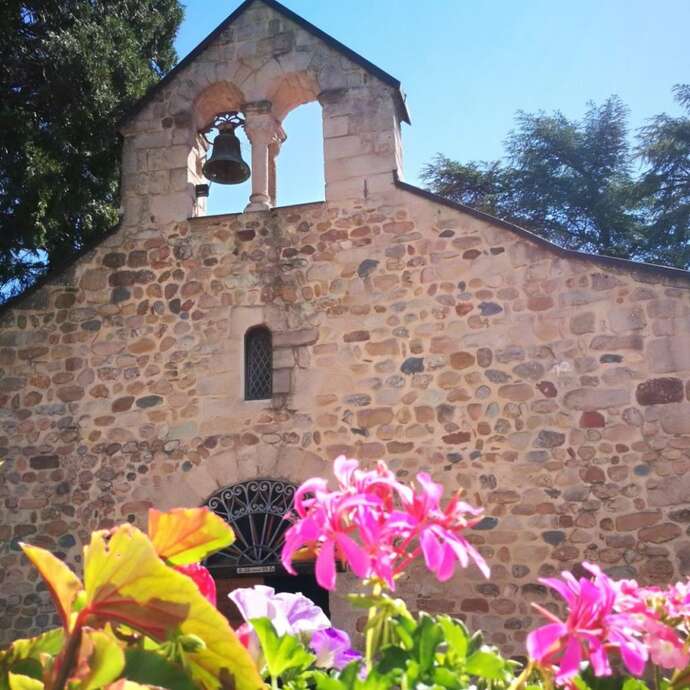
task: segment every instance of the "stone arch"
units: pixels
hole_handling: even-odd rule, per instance
[[[283,445],[280,441],[265,444],[259,437],[238,433],[220,439],[214,449],[203,460],[186,471],[181,469],[172,473],[154,485],[148,481],[136,490],[136,500],[147,501],[156,508],[164,510],[203,504],[210,495],[222,488],[241,482],[254,480],[258,477],[269,477],[283,481],[298,484],[313,476],[329,476],[330,464],[317,454],[296,446]]]
[[[240,88],[230,81],[218,81],[207,86],[199,92],[194,100],[192,107],[194,130],[198,131],[207,127],[218,113],[235,110],[240,111],[246,99]]]
[[[279,122],[283,122],[286,116],[293,110],[301,105],[318,100],[321,89],[315,74],[306,70],[296,72],[284,73],[266,85],[266,97],[272,104],[272,110],[274,115]]]

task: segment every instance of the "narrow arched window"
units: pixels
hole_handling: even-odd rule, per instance
[[[245,335],[245,400],[257,400],[268,399],[272,397],[272,375],[273,365],[271,332],[266,326],[257,326],[248,330]]]

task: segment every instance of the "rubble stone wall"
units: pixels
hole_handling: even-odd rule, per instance
[[[331,460],[342,452],[368,463],[385,457],[401,478],[410,480],[419,469],[485,507],[486,517],[470,537],[493,567],[490,582],[471,568],[443,585],[416,569],[399,585],[412,608],[453,613],[486,630],[507,654],[519,652],[526,633],[537,621],[528,603],[554,601],[536,579],[593,560],[613,574],[659,583],[690,572],[690,280],[606,265],[586,257],[569,258],[507,229],[398,189],[367,201],[302,205],[260,213],[220,216],[119,230],[65,273],[3,312],[0,322],[0,557],[0,628],[5,639],[51,625],[54,614],[48,595],[18,551],[19,540],[46,547],[79,567],[81,548],[91,530],[127,520],[144,526],[147,508],[199,504],[217,488],[257,476],[299,481],[316,474],[327,477]],[[271,401],[243,401],[242,346],[246,329],[264,323],[273,330],[275,394]],[[338,624],[357,627],[341,600],[353,581],[345,575],[332,602]]]

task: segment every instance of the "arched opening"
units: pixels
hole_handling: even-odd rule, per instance
[[[231,546],[209,557],[205,562],[216,582],[218,593],[218,608],[235,628],[242,622],[239,612],[227,596],[233,589],[261,584],[273,587],[278,592],[300,592],[312,600],[330,617],[328,592],[317,585],[313,572],[313,562],[305,562],[295,565],[299,574],[295,576],[286,573],[280,561],[280,555],[286,531],[290,524],[289,516],[292,509],[296,485],[287,481],[271,479],[257,479],[239,483],[220,489],[208,498],[204,505],[230,524],[237,538]]]
[[[244,342],[244,368],[245,400],[263,400],[272,398],[273,384],[273,359],[271,331],[265,326],[255,326],[246,332]]]
[[[277,198],[280,206],[320,201],[324,201],[325,195],[322,108],[317,100],[302,105],[291,111],[283,122],[283,127],[288,136],[281,148],[280,155],[276,158]]]
[[[247,205],[252,189],[251,178],[240,184],[228,185],[224,184],[210,183],[206,211],[207,215],[242,212]],[[243,127],[239,127],[234,131],[240,142],[242,159],[251,166],[251,145]],[[214,132],[214,136],[208,138],[213,142],[218,134]],[[211,154],[212,148],[208,149],[207,155]]]

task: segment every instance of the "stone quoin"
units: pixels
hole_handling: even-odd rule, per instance
[[[529,602],[553,600],[537,579],[593,560],[613,575],[659,584],[690,572],[690,273],[563,250],[513,225],[436,197],[402,181],[401,123],[410,121],[398,81],[272,0],[248,0],[162,81],[123,122],[122,220],[114,231],[65,269],[4,307],[0,318],[0,626],[3,642],[47,627],[56,621],[50,598],[17,548],[20,540],[48,548],[79,568],[82,545],[92,530],[128,520],[144,526],[148,508],[201,505],[222,489],[264,478],[294,484],[314,475],[329,476],[332,459],[342,452],[367,464],[384,457],[403,479],[422,469],[486,510],[471,538],[493,569],[490,583],[472,568],[442,585],[420,567],[401,580],[398,591],[414,609],[452,613],[485,630],[507,655],[521,652],[527,631],[538,622]],[[245,212],[206,217],[204,197],[195,194],[208,146],[199,134],[219,112],[242,111],[251,145],[252,197]],[[322,104],[326,202],[279,207],[276,166],[286,114],[310,100]],[[247,332],[259,325],[270,330],[269,397],[246,401],[244,351]],[[355,580],[344,572],[328,606],[337,626],[361,629],[343,600]],[[251,566],[232,576],[250,583],[262,574]]]

